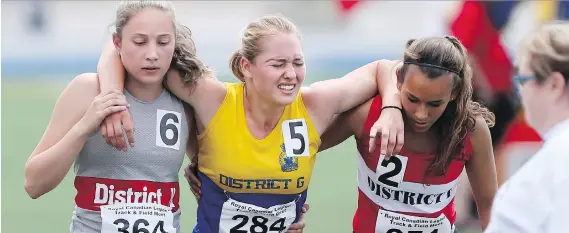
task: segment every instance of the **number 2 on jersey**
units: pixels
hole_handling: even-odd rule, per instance
[[[162,147],[170,148],[172,149],[179,150],[180,142],[181,125],[182,115],[181,113],[159,109],[157,109],[156,132],[156,145]]]
[[[393,187],[398,188],[403,179],[405,172],[408,158],[404,156],[399,155],[395,155],[391,156],[389,160],[385,160],[385,155],[381,155],[378,162],[376,171],[378,176],[377,180],[382,183],[389,186]]]
[[[282,126],[282,130],[285,148],[285,152],[288,157],[301,156],[310,156],[309,145],[308,130],[306,122],[304,119],[294,119],[290,120],[283,121]]]

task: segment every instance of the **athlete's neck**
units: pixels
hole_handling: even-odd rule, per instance
[[[283,106],[278,106],[262,98],[257,94],[245,87],[244,93],[244,109],[248,127],[251,133],[255,138],[260,139],[266,137],[276,126],[280,119],[285,107]]]
[[[127,75],[125,82],[125,89],[134,97],[139,100],[146,102],[151,102],[157,99],[162,93],[164,88],[162,83],[145,84],[140,82],[133,78]]]
[[[440,141],[440,137],[437,132],[433,125],[428,131],[422,132],[417,132],[410,127],[410,123],[406,122],[404,128],[405,138],[407,139],[404,147],[406,151],[414,153],[423,154],[429,154],[436,153],[437,148]]]

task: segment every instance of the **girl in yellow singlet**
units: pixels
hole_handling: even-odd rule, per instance
[[[231,56],[231,67],[235,76],[242,81],[238,83],[221,83],[213,76],[203,77],[190,85],[176,72],[168,72],[167,87],[178,97],[192,106],[195,111],[198,133],[199,155],[199,176],[201,183],[201,197],[198,202],[197,225],[193,232],[254,233],[285,232],[293,222],[297,221],[306,198],[316,154],[321,143],[320,136],[331,122],[333,117],[362,103],[379,93],[383,96],[383,106],[395,105],[400,108],[399,93],[391,76],[391,62],[376,61],[359,68],[341,78],[317,82],[307,87],[301,87],[305,77],[305,66],[300,37],[294,24],[285,18],[277,16],[265,16],[249,24],[243,35],[241,48]],[[383,113],[373,129],[388,140],[383,140],[382,151],[389,154],[393,151],[397,152],[402,144],[403,125],[401,111],[387,108]],[[100,73],[102,91],[111,88],[122,89],[124,78],[122,72]],[[112,52],[108,60],[118,60]],[[120,121],[112,121],[108,124],[121,125]]]

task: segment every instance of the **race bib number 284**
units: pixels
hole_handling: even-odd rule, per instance
[[[168,207],[156,204],[142,203],[130,203],[126,204],[121,204],[101,206],[102,227],[101,230],[102,233],[175,233],[176,229],[173,226],[173,215],[170,207]]]
[[[224,203],[222,212],[220,218],[220,233],[278,233],[285,232],[295,219],[296,215],[296,206],[295,202],[292,202],[281,205],[273,206],[269,208],[264,208],[230,199]]]

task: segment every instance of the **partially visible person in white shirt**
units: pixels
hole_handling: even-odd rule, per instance
[[[521,100],[527,122],[532,127],[541,135],[544,140],[543,147],[511,177],[500,188],[493,203],[490,222],[484,233],[558,233],[569,232],[569,22],[563,21],[555,21],[542,26],[530,36],[520,52],[518,59],[518,75],[514,78],[521,96]]]

